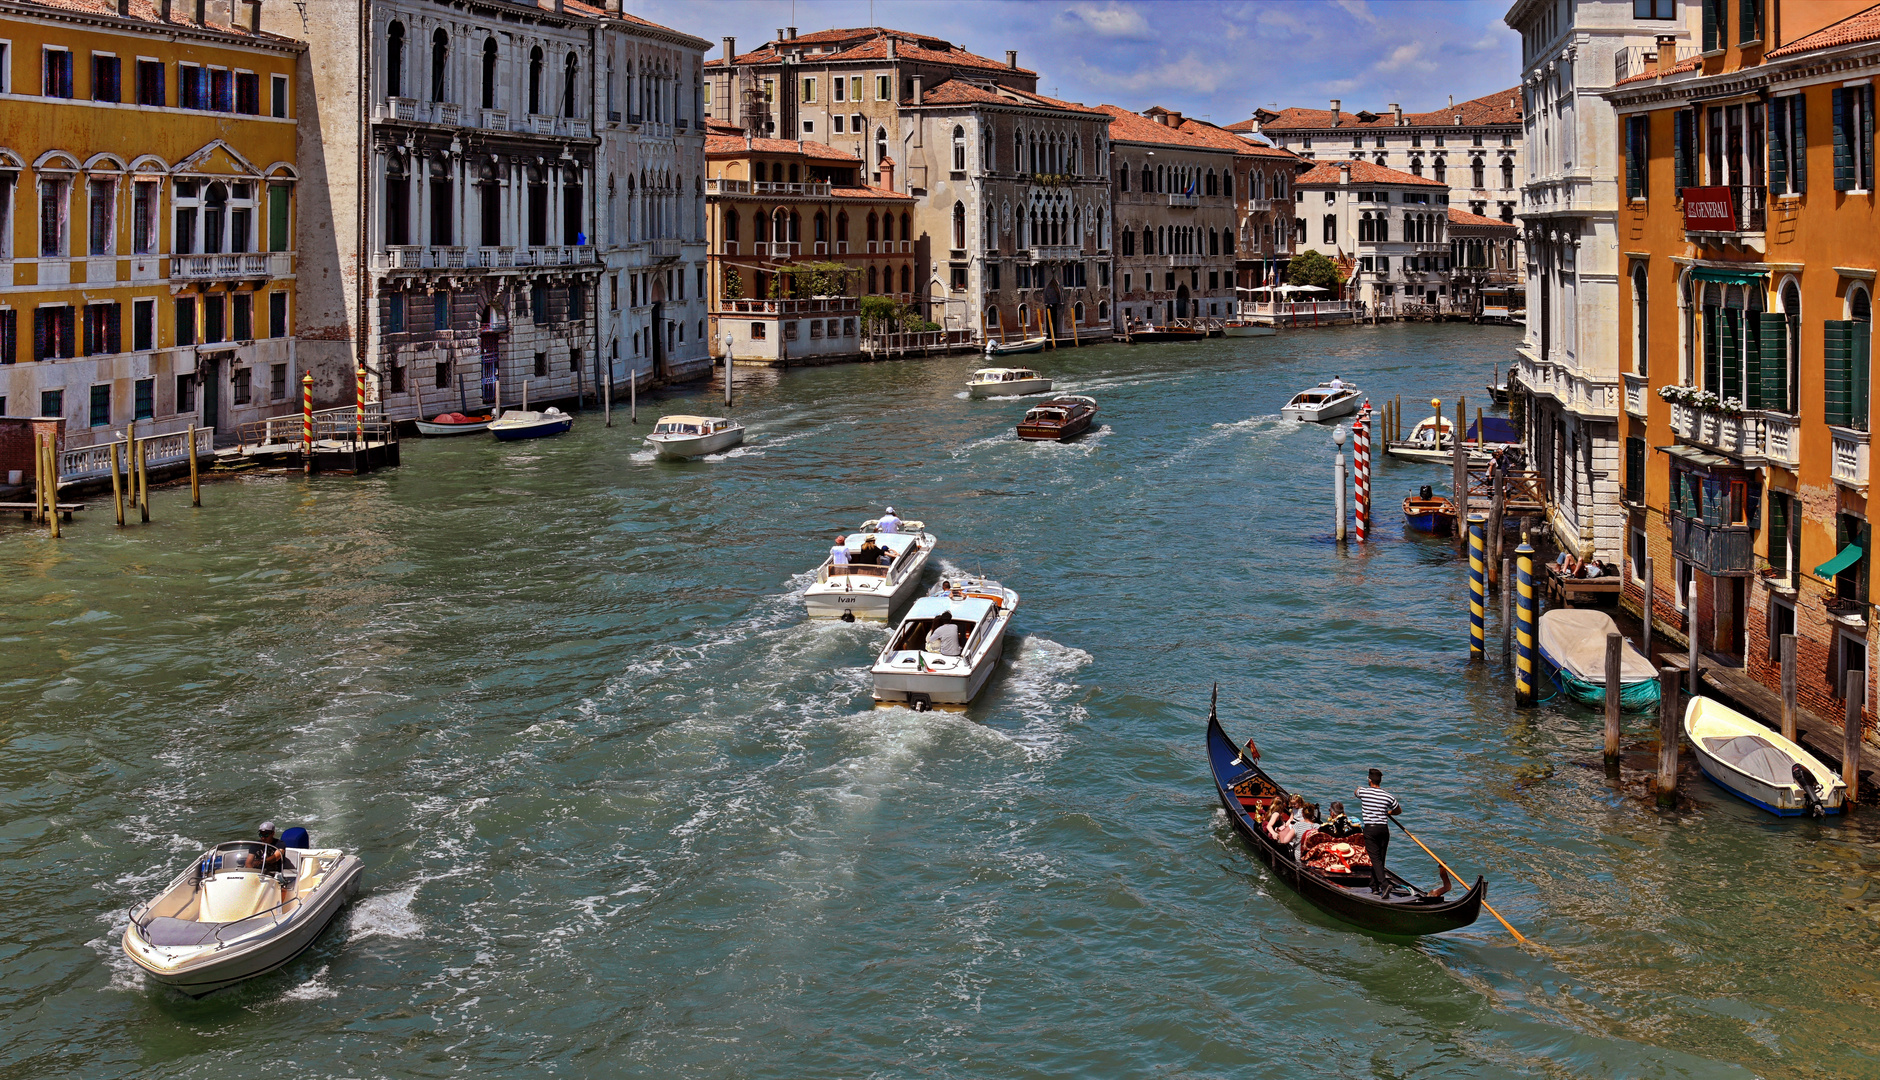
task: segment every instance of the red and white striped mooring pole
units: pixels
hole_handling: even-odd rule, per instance
[[[1361,543],[1367,541],[1370,494],[1370,442],[1369,435],[1371,407],[1367,399],[1361,408],[1354,426],[1355,539]]]

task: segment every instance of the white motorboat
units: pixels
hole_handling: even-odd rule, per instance
[[[1408,439],[1386,442],[1385,453],[1402,459],[1447,464],[1453,461],[1453,422],[1445,417],[1440,419],[1440,435],[1437,417],[1433,415],[1420,420],[1413,428]],[[1520,445],[1520,434],[1508,419],[1497,417],[1485,417],[1480,427],[1472,422],[1464,433],[1465,449],[1469,464],[1479,467],[1493,462],[1494,451]]]
[[[872,668],[875,701],[880,705],[903,706],[923,711],[938,706],[962,711],[978,695],[1002,654],[1004,639],[1019,598],[1017,593],[984,578],[966,578],[955,582],[944,581],[930,594],[915,601]]]
[[[805,600],[808,616],[815,618],[888,622],[894,611],[917,592],[921,576],[937,542],[920,521],[902,521],[898,532],[886,534],[878,533],[875,521],[864,522],[861,531],[847,535],[844,542],[852,561],[871,537],[886,556],[886,561],[878,565],[849,564],[838,566],[828,559],[816,570],[816,581],[805,590]]]
[[[1239,320],[1230,320],[1224,324],[1223,333],[1224,337],[1256,337],[1275,336],[1278,332],[1277,327],[1269,323]]]
[[[1042,351],[1048,341],[1047,337],[1039,336],[1006,342],[1002,341],[987,341],[984,352],[989,357],[1035,353]]]
[[[744,426],[726,418],[685,415],[670,415],[659,418],[653,432],[644,440],[663,459],[688,459],[719,452],[742,443],[745,433]]]
[[[985,368],[974,372],[967,385],[969,395],[974,398],[1020,396],[1049,392],[1052,388],[1052,380],[1031,369],[1017,368]]]
[[[1322,383],[1295,395],[1280,411],[1282,418],[1313,422],[1329,420],[1356,412],[1362,400],[1362,392],[1354,386],[1333,387],[1328,383]]]
[[[1749,803],[1780,816],[1797,816],[1810,813],[1840,814],[1846,787],[1844,782],[1809,752],[1774,731],[1715,700],[1698,695],[1687,704],[1682,728],[1706,777]]]
[[[564,433],[572,429],[573,417],[557,408],[552,407],[545,411],[515,410],[506,411],[486,428],[500,441],[515,441],[538,438]]]
[[[265,845],[255,840],[222,843],[202,855],[151,901],[132,909],[122,945],[129,958],[158,981],[195,998],[285,965],[312,944],[356,890],[362,867],[361,860],[340,850]],[[270,853],[282,856],[277,864],[269,865]]]

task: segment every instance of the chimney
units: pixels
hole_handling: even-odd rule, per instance
[[[1172,128],[1179,128],[1183,121],[1183,113],[1173,110],[1165,110],[1165,123]]]
[[[171,18],[172,0],[158,0],[158,10],[160,19],[167,22]]]
[[[912,77],[912,104],[919,107],[923,102],[923,76],[917,75]]]
[[[193,11],[194,9],[194,22],[199,26],[207,26],[206,0],[194,0]]]
[[[622,13],[622,4],[621,0],[605,0],[604,8],[609,15],[619,17]]]
[[[1453,93],[1448,96],[1448,106],[1452,111],[1454,107]]]
[[[798,36],[798,30],[795,26],[786,27],[788,40],[796,40]]]
[[[1400,103],[1392,103],[1390,107],[1392,111],[1394,126],[1402,126],[1403,122],[1403,118],[1402,109]]]
[[[1336,127],[1341,125],[1341,99],[1330,99],[1331,112],[1332,116],[1332,125]]]
[[[563,14],[565,9],[564,6],[564,0],[550,0],[550,10],[556,14]]]
[[[736,57],[735,36],[724,36],[722,42],[723,59],[728,69]]]
[[[248,7],[248,14],[247,27],[252,32],[259,33],[261,29],[262,0],[244,0]]]
[[[784,28],[777,28],[775,31],[775,38],[778,45],[781,46],[782,41],[786,40]],[[781,47],[777,50],[781,53]]]
[[[1660,74],[1668,73],[1676,65],[1676,37],[1671,35],[1658,35],[1656,39],[1657,54],[1656,59],[1656,71]]]
[[[116,14],[122,17],[127,17],[130,13],[130,9],[129,0],[116,0]]]
[[[897,41],[894,37],[888,36],[885,40],[886,60],[893,61],[897,59]]]
[[[1350,161],[1342,161],[1338,163],[1340,172],[1340,178],[1339,183],[1342,185],[1349,185],[1351,178],[1351,170],[1352,166]]]
[[[883,157],[879,164],[880,176],[880,187],[890,190],[894,190],[895,168],[895,163],[891,157]]]
[[[1018,68],[1017,57],[1017,50],[1006,50],[1007,63],[1007,67],[1014,70]]]

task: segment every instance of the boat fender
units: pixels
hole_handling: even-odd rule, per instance
[[[841,621],[847,623],[851,623],[855,622],[855,613],[851,610],[844,610],[840,617]]]

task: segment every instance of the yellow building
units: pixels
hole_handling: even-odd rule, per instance
[[[135,420],[142,435],[209,425],[220,442],[233,442],[237,425],[285,411],[299,402],[293,336],[295,255],[292,249],[296,144],[294,84],[301,43],[259,30],[260,0],[9,0],[0,6],[0,344],[0,415],[62,415],[68,448],[108,441]]]

